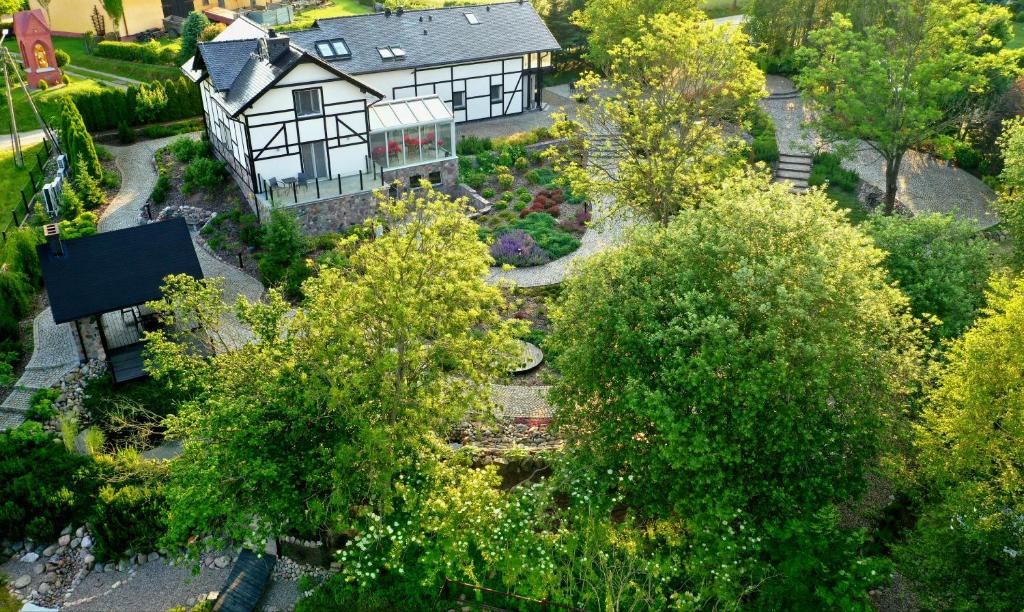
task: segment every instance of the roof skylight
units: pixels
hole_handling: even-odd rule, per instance
[[[396,46],[388,46],[386,47],[378,47],[378,52],[383,60],[400,60],[405,59],[407,53],[402,47]]]
[[[317,41],[315,45],[318,52],[324,59],[334,59],[347,58],[351,57],[351,52],[343,38],[329,40]]]
[[[472,25],[476,25],[480,23],[478,19],[474,13],[463,13],[468,23]]]

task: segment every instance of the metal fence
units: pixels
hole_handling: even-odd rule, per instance
[[[46,181],[45,167],[53,147],[44,138],[42,150],[37,150],[34,156],[25,156],[25,162],[29,177],[28,182],[19,192],[15,199],[14,205],[9,214],[0,217],[0,246],[6,243],[8,232],[16,230],[32,212],[33,201]]]

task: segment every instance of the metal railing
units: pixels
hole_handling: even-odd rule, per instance
[[[272,205],[285,206],[303,204],[368,191],[384,185],[384,169],[374,161],[367,159],[367,169],[348,175],[336,175],[332,177],[310,178],[299,177],[271,178],[258,177],[262,191],[256,196]]]
[[[53,148],[45,138],[42,142],[43,150],[37,150],[34,156],[26,156],[25,162],[29,178],[28,184],[23,187],[16,198],[12,198],[14,203],[9,215],[0,218],[0,246],[6,242],[8,232],[19,227],[28,215],[32,213],[32,208],[34,199],[46,181],[45,167]]]

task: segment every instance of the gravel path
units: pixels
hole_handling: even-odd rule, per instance
[[[161,612],[184,603],[190,598],[220,590],[231,569],[203,568],[198,575],[193,576],[187,567],[172,567],[161,561],[135,567],[134,571],[120,572],[91,572],[84,577],[62,609],[95,612],[121,612],[130,610],[144,612]]]
[[[547,400],[547,395],[551,386],[518,386],[493,384],[491,394],[491,399],[497,406],[497,416],[513,418],[550,418],[553,414],[554,410]]]
[[[959,217],[975,220],[983,228],[990,227],[999,221],[991,207],[996,195],[987,185],[969,173],[927,155],[910,150],[903,161],[898,183],[897,199],[915,212],[931,212],[952,213]],[[780,152],[784,154],[805,154],[823,148],[817,135],[801,127],[811,116],[800,99],[769,99],[762,100],[761,104],[775,122]],[[843,167],[858,173],[863,181],[883,191],[885,187],[884,162],[866,143],[861,143],[851,159],[844,160]],[[771,75],[767,79],[768,90],[775,95],[795,91],[793,82],[787,78]]]
[[[165,138],[145,141],[129,146],[107,146],[108,150],[114,155],[116,164],[121,174],[121,189],[104,211],[99,223],[99,231],[104,232],[131,227],[138,225],[140,213],[149,197],[156,182],[157,176],[154,159],[155,152],[181,136],[174,136]],[[200,132],[185,135],[198,140]]]

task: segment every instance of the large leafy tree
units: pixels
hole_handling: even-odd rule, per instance
[[[925,510],[911,539],[900,551],[902,571],[915,581],[917,593],[929,609],[956,609],[1015,610],[1024,599],[1024,566],[1020,558],[1024,551],[1024,481],[1021,474],[1024,453],[1024,281],[994,278],[987,305],[977,323],[947,351],[947,363],[937,371],[937,385],[930,394],[917,437],[922,480],[926,489]]]
[[[590,0],[581,11],[574,14],[573,21],[587,32],[588,56],[592,64],[599,70],[608,70],[613,62],[613,49],[619,45],[626,39],[636,40],[642,37],[645,31],[644,19],[659,14],[672,13],[685,20],[699,20],[704,18],[704,14],[697,10],[695,0]]]
[[[984,5],[970,0],[915,0],[891,5],[886,23],[856,30],[848,17],[836,14],[829,26],[810,33],[809,44],[798,53],[804,67],[797,80],[807,98],[819,109],[812,124],[826,139],[856,144],[862,141],[884,159],[886,182],[884,208],[887,215],[894,211],[900,169],[907,150],[918,148],[944,134],[967,114],[973,102],[1017,72],[1017,53],[1004,50],[992,32],[1004,32],[993,24],[1010,19],[1005,8]]]
[[[1020,261],[1024,261],[1024,119],[1016,118],[1004,122],[1004,130],[998,141],[1004,162],[1003,170],[1000,175],[1000,195],[996,205],[1002,224],[1013,239],[1016,257]]]
[[[579,106],[575,120],[556,123],[556,131],[569,139],[568,154],[560,161],[576,188],[593,196],[607,196],[664,225],[679,209],[697,207],[707,190],[716,186],[742,159],[739,140],[726,137],[722,123],[736,119],[752,107],[764,88],[764,77],[751,58],[752,50],[744,33],[687,15],[673,13],[639,18],[643,34],[637,39],[627,39],[614,48],[612,65],[607,83],[593,73],[579,82],[580,93],[590,101]]]
[[[505,301],[500,291],[484,283],[491,260],[462,202],[429,191],[379,202],[387,230],[378,238],[355,245],[348,242],[343,266],[323,268],[303,286],[306,302],[290,316],[284,300],[273,290],[267,303],[239,303],[236,323],[229,318],[215,282],[172,276],[156,309],[185,332],[149,335],[150,371],[194,396],[169,423],[170,434],[183,440],[183,453],[174,463],[167,489],[170,511],[168,544],[183,545],[197,536],[212,535],[215,543],[261,540],[281,531],[313,534],[325,529],[343,532],[368,513],[387,515],[403,478],[426,468],[447,429],[469,412],[489,409],[489,381],[510,369],[518,353],[513,334],[521,331],[518,322],[502,318]]]
[[[976,223],[957,219],[950,215],[924,214],[911,217],[875,215],[861,227],[875,240],[878,247],[887,252],[885,266],[893,279],[908,296],[915,315],[924,318],[927,314],[939,318],[931,330],[932,338],[937,340],[959,336],[973,322],[976,312],[984,304],[984,292],[993,264],[993,244],[982,236]]]
[[[923,339],[904,296],[886,280],[881,251],[848,222],[820,190],[799,197],[762,176],[730,178],[702,209],[683,211],[667,226],[638,229],[619,249],[593,256],[565,285],[552,336],[560,377],[551,394],[558,407],[556,422],[574,466],[607,487],[621,490],[629,504],[647,514],[682,520],[691,534],[692,558],[714,551],[713,559],[704,559],[710,581],[723,578],[709,571],[742,558],[749,564],[732,586],[741,590],[770,575],[775,577],[761,587],[793,605],[816,584],[824,589],[847,570],[825,571],[825,563],[843,565],[836,552],[853,550],[842,535],[826,536],[834,526],[829,507],[861,492],[866,466],[880,455],[890,412],[915,386]],[[740,550],[738,539],[750,530],[766,541]]]

